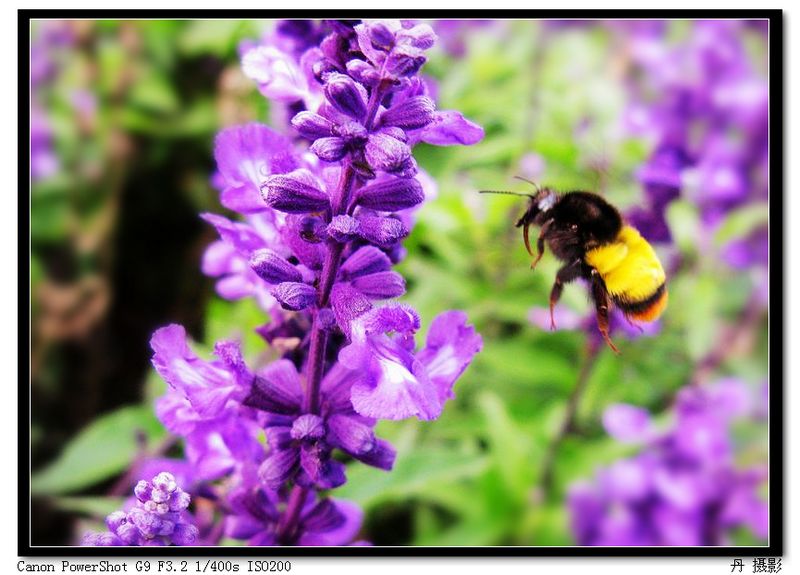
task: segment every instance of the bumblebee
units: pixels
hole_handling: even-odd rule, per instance
[[[565,284],[580,278],[587,280],[595,307],[598,327],[605,342],[616,353],[620,352],[609,337],[609,310],[613,304],[621,310],[629,322],[652,322],[660,316],[667,305],[668,295],[664,270],[653,248],[634,227],[626,224],[618,210],[598,194],[582,191],[560,193],[550,188],[537,188],[537,194],[520,194],[513,192],[485,191],[481,193],[505,193],[529,197],[529,206],[515,226],[522,228],[525,247],[533,258],[530,269],[534,269],[543,255],[547,244],[555,257],[565,264],[557,272],[549,300],[551,328],[555,329],[553,310],[560,298]],[[540,228],[534,251],[530,240],[529,231],[532,224]]]

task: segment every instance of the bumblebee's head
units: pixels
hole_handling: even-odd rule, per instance
[[[537,191],[536,195],[531,197],[531,203],[529,211],[534,211],[536,215],[549,211],[555,204],[558,198],[557,192],[550,188],[543,188]]]

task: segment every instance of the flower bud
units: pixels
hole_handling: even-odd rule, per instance
[[[372,168],[382,171],[391,172],[397,170],[406,164],[411,155],[411,151],[408,145],[386,134],[377,133],[370,136],[365,149],[365,157]]]
[[[370,64],[362,60],[355,59],[347,62],[346,69],[351,76],[363,85],[370,87],[377,85],[380,80],[380,76],[377,70]]]
[[[302,276],[296,267],[273,251],[265,248],[256,251],[250,256],[249,264],[252,270],[262,279],[268,283],[275,284],[286,282],[302,282]]]
[[[347,152],[347,147],[344,139],[336,137],[326,137],[317,139],[310,147],[310,150],[318,156],[322,160],[328,162],[336,162],[343,158]]]
[[[344,243],[353,239],[358,234],[359,226],[359,222],[351,216],[345,215],[334,216],[326,230],[327,234],[337,242]]]
[[[329,120],[318,114],[307,111],[302,111],[295,115],[291,121],[292,126],[303,136],[312,140],[318,138],[331,136],[333,132],[334,124]]]
[[[358,277],[351,282],[353,286],[369,298],[374,299],[387,299],[402,296],[405,292],[405,280],[399,273],[392,271],[384,271]]]
[[[261,192],[266,203],[271,207],[277,210],[289,213],[306,213],[320,211],[329,208],[329,200],[326,193],[306,183],[294,175],[275,175],[268,178],[266,182],[262,185]]]
[[[333,74],[328,77],[324,90],[327,99],[337,110],[357,120],[363,119],[366,113],[366,104],[363,97],[356,84],[350,77],[343,74]]]
[[[295,311],[301,310],[313,305],[316,301],[317,294],[315,289],[311,286],[307,284],[298,282],[284,282],[274,287],[271,293],[284,309]]]
[[[387,255],[379,249],[373,246],[363,246],[349,256],[340,268],[340,275],[345,279],[349,279],[373,273],[387,271],[391,269],[391,261]]]
[[[381,247],[389,247],[408,235],[408,230],[400,220],[395,218],[385,217],[364,216],[359,218],[359,226],[358,235],[363,239]]]
[[[391,178],[391,179],[367,185],[358,191],[357,204],[370,209],[381,211],[395,211],[409,208],[419,204],[424,200],[424,194],[420,184],[415,178]]]
[[[434,118],[435,106],[432,100],[425,96],[415,96],[391,107],[382,114],[382,124],[389,126],[396,126],[405,129],[419,129],[431,123]]]
[[[304,414],[297,418],[294,422],[290,433],[292,438],[296,440],[313,440],[322,438],[325,434],[325,427],[322,418],[317,415],[311,414]]]

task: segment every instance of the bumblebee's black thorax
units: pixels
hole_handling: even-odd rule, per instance
[[[574,191],[559,195],[548,209],[540,209],[540,203],[533,201],[517,225],[528,223],[543,227],[547,225],[546,238],[547,242],[554,255],[559,259],[566,262],[582,259],[587,250],[614,241],[622,228],[622,219],[617,209],[604,200],[601,196],[590,192]]]

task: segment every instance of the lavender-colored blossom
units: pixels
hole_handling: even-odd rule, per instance
[[[58,55],[74,42],[74,35],[70,22],[61,20],[50,20],[39,23],[32,39],[30,50],[30,86],[31,90],[30,113],[30,176],[33,181],[46,179],[56,174],[59,168],[59,160],[56,152],[51,119],[47,111],[48,107],[45,102],[48,91],[58,75],[61,65]]]
[[[191,499],[190,495],[178,486],[173,475],[167,472],[160,472],[149,481],[140,480],[134,488],[135,504],[128,511],[117,511],[107,516],[106,522],[109,532],[103,533],[86,533],[81,544],[89,546],[163,546],[172,545],[183,546],[195,544],[198,536],[198,529],[193,524],[187,510]]]
[[[235,489],[230,496],[231,513],[225,520],[225,534],[234,539],[247,540],[249,546],[297,545],[304,546],[336,546],[354,544],[353,540],[361,526],[363,512],[355,505],[346,501],[323,498],[317,500],[309,499],[302,507],[296,525],[287,528],[281,521],[282,515],[279,509],[282,504],[286,505],[286,497],[257,485],[248,485]]]
[[[604,424],[611,435],[624,442],[640,444],[643,448],[639,454],[598,470],[594,482],[582,481],[571,486],[568,501],[573,532],[580,545],[664,545],[669,546],[726,545],[732,528],[747,527],[759,538],[766,538],[768,526],[767,504],[758,496],[758,489],[766,479],[766,469],[758,466],[740,470],[735,464],[730,429],[735,420],[752,415],[754,405],[749,388],[739,380],[725,379],[707,387],[685,387],[679,394],[674,407],[674,422],[667,430],[656,431],[646,412],[632,406],[614,405],[604,415]]]
[[[458,379],[481,347],[481,339],[460,311],[445,312],[433,320],[425,346],[415,351],[414,334],[422,322],[410,307],[387,301],[405,294],[405,279],[391,268],[405,254],[400,241],[410,233],[416,208],[435,193],[435,183],[419,170],[411,152],[420,141],[442,145],[473,144],[483,137],[482,129],[455,111],[437,111],[429,86],[417,75],[436,36],[428,25],[390,20],[361,22],[285,23],[260,43],[242,46],[244,71],[268,98],[292,113],[291,124],[299,138],[282,135],[288,126],[269,127],[258,124],[227,128],[217,136],[215,149],[218,171],[213,180],[224,205],[243,216],[235,221],[212,213],[201,216],[216,229],[221,239],[210,245],[203,258],[203,272],[218,278],[217,293],[229,299],[254,296],[270,316],[270,322],[258,330],[278,358],[252,369],[246,365],[236,342],[217,343],[214,361],[200,360],[188,346],[184,329],[173,324],[153,335],[154,364],[171,389],[157,404],[157,413],[169,430],[184,438],[185,453],[198,489],[209,480],[224,480],[207,497],[226,501],[226,533],[254,545],[339,545],[353,542],[362,514],[354,505],[320,496],[319,491],[333,489],[346,482],[345,468],[337,453],[374,467],[391,471],[396,454],[393,447],[373,433],[378,419],[437,418]]]
[[[168,430],[185,438],[186,455],[195,467],[198,476],[213,479],[228,473],[243,462],[260,456],[262,448],[257,439],[257,424],[242,403],[251,386],[254,376],[245,365],[237,344],[230,342],[220,342],[214,348],[219,360],[208,362],[197,357],[188,346],[185,331],[181,326],[172,325],[156,331],[150,341],[154,352],[153,363],[157,371],[171,387],[168,393],[156,402],[156,414]]]
[[[629,213],[629,220],[652,242],[670,242],[671,235],[664,216],[667,205],[678,197],[687,198],[699,206],[704,235],[712,233],[731,209],[767,198],[767,181],[761,174],[765,173],[768,160],[767,126],[768,122],[767,82],[757,66],[752,66],[744,45],[748,25],[745,21],[723,20],[692,21],[687,39],[673,46],[666,39],[667,27],[617,26],[617,32],[628,46],[636,72],[628,84],[633,99],[623,122],[632,132],[646,137],[655,143],[651,157],[637,174],[645,190],[645,202]]]

